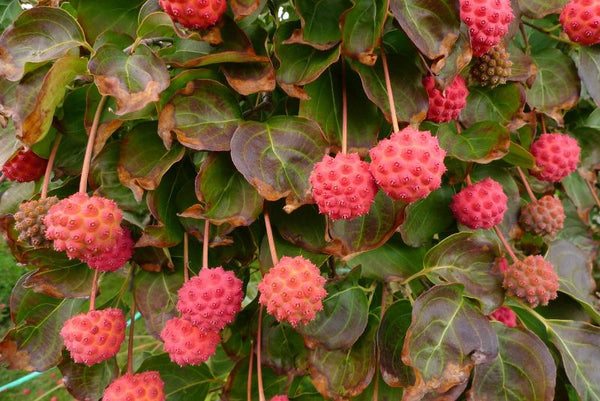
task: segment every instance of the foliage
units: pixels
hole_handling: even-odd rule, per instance
[[[570,42],[557,23],[564,1],[512,0],[516,16],[504,41],[513,65],[508,84],[481,88],[468,79],[472,58],[468,32],[453,0],[229,0],[229,10],[215,27],[199,32],[176,25],[154,0],[44,1],[26,7],[16,0],[0,0],[0,163],[6,162],[22,144],[46,159],[56,138],[61,136],[48,193],[63,198],[76,192],[89,133],[97,128],[88,183],[93,193],[116,200],[137,244],[131,263],[113,273],[101,273],[96,306],[131,309],[134,298],[146,326],[137,325],[133,369],[160,371],[169,400],[205,399],[246,400],[249,375],[253,399],[259,399],[258,370],[254,367],[257,331],[262,332],[262,381],[266,398],[285,393],[293,400],[333,399],[474,400],[600,400],[600,303],[596,293],[600,227],[596,193],[600,155],[600,45],[585,47]],[[16,283],[10,303],[11,324],[0,343],[0,364],[12,369],[44,371],[59,366],[69,392],[79,399],[97,400],[112,377],[125,370],[126,350],[98,367],[73,364],[58,334],[64,320],[87,309],[93,273],[83,264],[51,249],[35,249],[18,241],[12,216],[21,202],[39,197],[40,183],[11,183],[0,198],[0,223],[10,250],[27,271]],[[394,121],[433,133],[447,153],[442,188],[409,205],[378,193],[369,213],[351,220],[332,221],[320,214],[312,199],[309,178],[315,163],[344,147],[343,89],[347,91],[347,148],[368,160],[368,150],[390,135]],[[243,309],[223,331],[216,355],[200,366],[177,367],[162,350],[159,335],[167,319],[176,316],[177,291],[183,283],[184,238],[188,238],[192,273],[200,269],[205,218],[211,223],[209,266],[222,266],[244,281]],[[535,309],[505,295],[497,262],[506,253],[493,230],[469,230],[457,223],[448,205],[469,176],[478,181],[489,176],[501,183],[508,198],[508,210],[499,228],[520,258],[539,253],[554,265],[560,285],[558,298]],[[272,265],[264,214],[269,211],[278,256],[304,256],[317,265],[328,279],[324,308],[313,322],[293,328],[265,314],[259,325],[258,282]],[[516,168],[535,168],[530,145],[542,130],[569,133],[582,147],[579,169],[555,185],[525,176],[539,199],[542,194],[558,194],[566,211],[565,226],[555,239],[525,234],[518,224],[519,208],[530,200]],[[427,121],[428,97],[421,78],[434,72],[438,87],[445,87],[459,74],[466,78],[470,94],[459,120],[441,124]],[[511,329],[487,317],[502,304],[516,311],[520,325]],[[382,51],[388,60],[393,103],[390,107]],[[2,274],[0,303],[7,302],[3,289],[13,280]]]

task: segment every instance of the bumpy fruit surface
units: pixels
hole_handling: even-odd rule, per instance
[[[519,223],[524,230],[539,235],[544,235],[555,236],[563,227],[565,216],[564,210],[561,200],[553,196],[547,195],[534,202],[528,204],[522,207]]]
[[[508,27],[514,16],[511,4],[511,0],[460,0],[460,16],[462,20],[469,28],[470,38],[473,55],[477,57],[484,55],[490,49],[499,43],[501,39],[508,31]]]
[[[21,149],[18,153],[5,163],[2,169],[2,172],[6,179],[13,181],[24,182],[36,181],[44,175],[47,164],[47,160],[38,156],[31,150],[27,150]]]
[[[559,133],[543,133],[537,140],[532,143],[530,150],[535,159],[536,165],[536,169],[530,170],[530,173],[539,179],[545,181],[555,182],[560,181],[575,170],[579,162],[580,152],[580,147],[575,139],[567,135]]]
[[[178,292],[178,300],[177,307],[183,318],[188,320],[195,326],[205,332],[217,332],[225,327],[228,323],[232,322],[235,316],[241,309],[241,303],[243,298],[242,283],[231,271],[226,271],[221,267],[201,269],[197,276],[193,277],[182,286]]]
[[[511,73],[512,62],[509,58],[510,56],[503,46],[498,45],[476,60],[471,70],[471,75],[476,82],[482,86],[486,86],[495,87],[502,84],[505,84]]]
[[[76,193],[52,206],[44,219],[47,228],[46,237],[54,242],[54,249],[65,252],[69,258],[78,258],[85,261],[107,251],[114,247],[121,230],[122,213],[115,202],[109,199],[97,196],[89,196],[83,193]]]
[[[181,366],[188,365],[198,365],[208,360],[216,351],[217,346],[220,342],[220,335],[216,332],[204,332],[194,326],[188,320],[181,318],[171,318],[165,325],[160,335],[164,343],[164,350],[169,354],[171,361]]]
[[[502,323],[508,327],[516,327],[517,323],[517,318],[515,312],[511,309],[502,305],[501,307],[494,311],[489,317],[490,319],[498,321]]]
[[[457,75],[451,84],[446,87],[443,92],[435,86],[435,79],[431,76],[423,77],[423,84],[428,93],[429,101],[429,105],[427,119],[436,122],[447,122],[458,118],[462,110],[466,105],[466,100],[469,93],[463,78]]]
[[[18,212],[14,214],[15,224],[15,228],[19,233],[18,240],[22,242],[27,243],[37,248],[49,247],[52,243],[45,238],[46,226],[43,221],[50,208],[59,202],[58,197],[50,197],[42,200],[36,200],[20,204]]]
[[[165,400],[164,383],[157,371],[148,371],[136,374],[126,374],[113,381],[105,390],[102,400],[105,401],[161,401]]]
[[[450,207],[454,215],[460,223],[472,229],[487,229],[491,228],[502,221],[507,208],[507,197],[504,193],[501,185],[489,177],[477,183],[472,184],[464,188],[454,196]]]
[[[126,263],[132,256],[134,252],[134,242],[131,236],[131,232],[126,228],[121,228],[121,230],[117,235],[116,244],[107,251],[93,257],[88,258],[85,262],[92,268],[103,272],[116,271]]]
[[[108,359],[115,355],[119,350],[122,343],[125,337],[126,322],[123,314],[120,309],[109,308],[102,310],[94,310],[87,313],[82,313],[73,317],[65,322],[60,332],[62,338],[66,347],[69,351],[73,360],[78,363],[82,363],[90,366]]]
[[[261,294],[259,300],[260,304],[265,305],[268,313],[276,317],[278,321],[288,321],[294,328],[300,323],[305,324],[313,320],[317,312],[323,309],[322,301],[327,294],[324,288],[326,280],[321,276],[318,268],[308,260],[299,256],[294,258],[288,257],[282,257],[279,262],[266,274],[258,285],[258,289]]]
[[[585,45],[591,45],[600,43],[600,0],[571,0],[564,8],[561,13],[559,18],[564,30],[572,41]]]
[[[409,126],[396,133],[392,134],[390,138],[381,140],[370,152],[371,161],[370,170],[377,184],[392,198],[410,203],[427,196],[430,192],[439,188],[441,184],[441,178],[446,169],[444,164],[445,150],[440,147],[438,139],[432,136],[429,131],[417,131]]]
[[[504,277],[503,286],[506,290],[509,296],[515,296],[528,302],[531,306],[535,307],[539,305],[545,306],[551,300],[556,298],[559,285],[558,278],[551,263],[547,262],[542,256],[538,255],[527,256],[523,261],[518,261],[510,265],[504,272]]]
[[[227,4],[226,0],[159,0],[160,7],[175,21],[186,27],[194,29],[205,29],[216,24],[227,9]]]
[[[350,219],[368,213],[378,188],[369,170],[369,164],[361,160],[358,154],[354,153],[345,155],[339,152],[334,158],[328,155],[324,156],[323,160],[315,164],[310,179],[312,190],[312,195],[318,206],[320,213],[328,215],[332,220],[343,219]]]

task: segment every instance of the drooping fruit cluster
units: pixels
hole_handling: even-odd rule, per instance
[[[208,332],[218,332],[234,319],[235,315],[241,310],[241,303],[243,298],[242,283],[231,271],[226,271],[221,267],[201,269],[199,273],[184,284],[179,290],[177,308],[183,318],[188,320],[201,331]]]
[[[86,259],[85,262],[92,268],[105,272],[116,271],[126,263],[132,257],[134,250],[134,242],[131,236],[131,232],[126,228],[122,228],[118,233],[115,245],[107,251]]]
[[[596,0],[572,0],[566,4],[562,11],[559,18],[564,30],[572,41],[585,45],[591,45],[600,43],[600,1]]]
[[[205,29],[216,24],[227,10],[227,0],[159,0],[159,5],[166,13],[170,15],[173,20],[188,28],[197,29]]]
[[[507,208],[507,197],[504,193],[501,185],[489,177],[477,183],[473,184],[467,186],[454,196],[450,207],[454,215],[460,223],[472,229],[487,229],[491,228],[502,221]]]
[[[530,150],[535,159],[536,165],[535,169],[530,170],[530,173],[539,179],[545,181],[555,182],[560,181],[575,170],[579,162],[580,152],[580,147],[575,139],[567,135],[559,133],[543,133],[537,140],[532,143]]]
[[[216,351],[217,346],[220,342],[220,335],[216,332],[204,332],[185,319],[176,317],[167,321],[160,335],[164,343],[164,349],[169,355],[171,360],[181,366],[188,365],[198,365],[208,360]]]
[[[378,188],[369,170],[369,164],[361,160],[358,154],[354,153],[345,155],[339,152],[334,158],[328,155],[324,156],[323,160],[315,164],[310,179],[313,197],[319,208],[320,213],[328,215],[332,220],[343,219],[350,219],[368,213]]]
[[[476,82],[482,86],[486,86],[495,87],[499,85],[505,84],[511,73],[512,62],[508,53],[502,45],[498,45],[485,54],[478,58],[476,60],[471,70],[471,75]]]
[[[461,76],[457,75],[451,84],[442,91],[435,86],[435,80],[433,76],[427,76],[423,78],[423,84],[428,93],[429,101],[429,106],[427,115],[427,119],[436,122],[447,122],[458,118],[462,110],[466,105],[466,100],[469,93],[464,80]]]
[[[25,182],[36,181],[44,175],[47,164],[47,160],[38,156],[31,150],[21,149],[10,159],[5,163],[2,169],[2,173],[6,179],[12,181]]]
[[[489,50],[500,42],[501,38],[508,32],[508,27],[514,17],[514,15],[511,5],[511,0],[460,0],[460,17],[465,24],[469,27],[470,38],[473,55],[477,57],[484,55]]]
[[[556,197],[547,195],[534,202],[527,204],[521,208],[521,214],[519,218],[519,224],[525,231],[533,233],[537,235],[548,235],[552,237],[556,235],[563,227],[565,216],[564,209],[561,201]]]
[[[327,293],[324,287],[326,280],[321,276],[318,268],[308,260],[300,256],[293,257],[281,257],[279,262],[266,274],[258,285],[258,289],[261,294],[259,300],[260,304],[266,306],[269,314],[275,316],[278,321],[286,321],[295,327],[300,323],[305,324],[313,320],[317,312],[323,309],[322,301]]]
[[[506,290],[509,296],[515,296],[528,302],[531,306],[535,307],[539,305],[545,306],[551,300],[556,298],[559,285],[558,278],[551,263],[547,262],[541,255],[531,255],[526,257],[523,261],[517,261],[509,266],[504,272],[503,286]]]
[[[93,310],[87,313],[82,313],[75,316],[66,321],[61,329],[60,334],[64,341],[65,346],[70,353],[73,360],[78,363],[82,363],[89,366],[106,360],[114,356],[118,352],[125,337],[125,332],[126,324],[124,316],[121,309],[109,308],[102,310]]]
[[[54,242],[54,249],[65,252],[70,259],[78,258],[84,261],[109,251],[115,245],[121,229],[122,213],[115,202],[109,199],[97,196],[89,196],[84,193],[76,193],[52,206],[44,219],[44,223],[47,227],[46,238]]]
[[[396,200],[402,200],[409,203],[428,196],[430,192],[439,188],[441,184],[441,178],[446,169],[444,164],[445,150],[440,147],[438,139],[432,136],[429,131],[417,131],[409,126],[396,133],[392,134],[390,138],[381,140],[370,152],[371,161],[370,170],[377,184],[391,197]]]
[[[165,400],[164,383],[157,371],[147,371],[142,373],[134,374],[127,373],[113,381],[105,390],[103,397],[103,401],[161,401]]]
[[[496,309],[493,313],[488,316],[490,319],[498,321],[502,323],[506,326],[511,328],[516,327],[517,323],[517,316],[513,310],[505,306],[501,306],[500,308]]]
[[[15,228],[19,233],[18,241],[28,243],[36,248],[50,247],[51,243],[45,236],[46,230],[46,226],[43,220],[51,207],[59,202],[58,197],[48,197],[48,198],[21,203],[19,206],[19,211],[14,214],[15,224]]]

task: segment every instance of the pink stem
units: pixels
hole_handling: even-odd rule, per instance
[[[493,227],[498,237],[502,243],[508,253],[512,259],[514,263],[518,261],[518,259],[514,253],[512,249],[500,231],[497,226]]]
[[[523,183],[528,194],[531,199],[532,203],[537,201],[537,199],[530,186],[528,182],[524,173],[520,167],[517,167],[517,170]]]
[[[99,273],[98,269],[94,269],[94,274],[91,292],[90,299],[90,304],[89,311],[91,311],[95,310],[95,302],[98,285],[98,279]]]
[[[342,152],[344,155],[347,154],[347,124],[348,126],[347,119],[348,121],[347,114],[347,98],[346,75],[346,71],[345,62],[343,58],[342,59],[342,106],[343,110],[342,121]]]
[[[62,138],[62,134],[58,134],[54,142],[53,146],[51,150],[46,169],[44,179],[42,186],[41,201],[47,197],[50,178],[57,151]]]
[[[188,236],[187,232],[184,232],[184,282],[187,282],[189,279],[189,243]]]
[[[208,252],[210,237],[209,239],[210,228],[210,224],[208,219],[206,219],[205,222],[203,241],[203,269],[209,268],[208,267]]]
[[[97,107],[90,132],[86,148],[84,160],[83,162],[79,190],[80,193],[86,193],[87,189],[87,182],[89,174],[93,148],[97,131],[98,130],[99,122],[104,106],[108,98],[107,96],[103,96],[100,101]]]
[[[397,118],[396,113],[393,95],[391,83],[386,55],[382,44],[381,49],[381,54],[386,85],[389,104],[392,121],[394,132],[399,132],[399,126]]]

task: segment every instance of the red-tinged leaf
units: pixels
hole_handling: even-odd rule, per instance
[[[68,354],[64,354],[63,361],[57,366],[62,374],[65,387],[70,394],[77,399],[86,400],[97,400],[101,399],[105,388],[115,379],[119,376],[119,367],[115,358],[90,366],[75,363]]]
[[[474,370],[474,376],[472,385],[467,395],[468,401],[504,401],[508,399],[527,401],[553,401],[555,396],[556,368],[552,355],[544,343],[532,332],[524,328],[509,328],[498,322],[493,322],[492,325],[498,336],[499,346],[498,357],[490,363],[477,365]]]
[[[400,201],[395,201],[388,197],[383,191],[379,191],[377,194],[368,214],[349,220],[340,219],[329,223],[328,234],[331,241],[324,251],[337,257],[348,258],[355,254],[377,248],[383,244],[391,237],[402,222],[404,218],[404,211],[406,204]]]
[[[521,13],[531,18],[540,19],[550,14],[556,14],[560,13],[566,4],[567,4],[568,0],[520,0],[518,2]]]
[[[498,123],[490,121],[483,121],[474,124],[460,133],[457,133],[454,123],[443,124],[438,131],[437,135],[441,147],[447,151],[447,155],[463,161],[474,162],[481,164],[486,164],[504,157],[509,152],[510,144],[510,131]]]
[[[578,50],[578,73],[582,80],[585,87],[597,106],[600,107],[600,51],[597,47],[591,46],[581,46]]]
[[[412,306],[408,300],[400,300],[393,304],[386,310],[377,333],[377,345],[379,349],[380,360],[379,360],[381,376],[388,385],[395,387],[407,387],[413,385],[415,380],[414,374],[411,368],[402,362],[401,353],[407,331],[411,323],[411,318]]]
[[[366,65],[374,65],[377,59],[377,55],[374,52],[375,47],[380,43],[384,25],[387,15],[389,0],[358,0],[351,9],[344,14],[341,24],[342,34],[342,53],[347,56],[353,58]]]
[[[475,365],[489,362],[495,359],[498,353],[498,339],[488,319],[477,310],[463,295],[464,286],[456,284],[437,286],[423,294],[415,301],[412,313],[412,322],[406,336],[402,353],[402,361],[413,368],[416,378],[415,385],[407,388],[403,399],[407,401],[420,400],[424,397],[445,393],[456,387],[464,386],[468,382],[471,371]],[[456,399],[462,390],[450,400]],[[469,326],[469,330],[463,329]]]
[[[507,78],[511,81],[521,82],[530,87],[535,80],[537,73],[537,68],[532,59],[516,45],[514,41],[510,41],[506,47],[510,57],[510,61],[512,62],[510,78]]]
[[[34,7],[22,13],[2,34],[0,38],[0,77],[6,77],[12,81],[19,81],[23,76],[31,63],[42,63],[60,58],[79,46],[89,47],[86,42],[82,29],[74,18],[66,11],[60,8],[50,7]]]
[[[315,163],[321,160],[328,149],[322,131],[314,121],[304,118],[288,116],[276,116],[264,122],[249,121],[242,123],[235,132],[231,141],[231,155],[236,168],[258,191],[261,196],[270,201],[286,198],[286,209],[289,213],[296,208],[311,201],[309,177]]]
[[[76,260],[69,261],[65,256],[62,264],[58,265],[49,265],[42,267],[34,272],[23,284],[24,288],[31,288],[34,292],[44,294],[56,298],[89,298],[94,273],[86,264]]]
[[[255,12],[259,7],[261,0],[230,0],[229,4],[234,14],[236,20],[239,20]]]
[[[249,374],[249,358],[245,357],[237,361],[234,367],[230,369],[225,386],[222,391],[221,399],[224,401],[248,401],[247,388],[248,378],[251,377],[251,400],[259,400],[257,368],[252,368],[252,375]],[[273,370],[266,366],[262,367],[262,379],[265,397],[269,400],[274,396],[284,394],[288,377],[277,375]]]
[[[262,335],[262,363],[270,367],[280,375],[292,374],[299,375],[308,374],[308,353],[301,335],[289,325],[279,323],[270,315],[266,314],[263,316]],[[251,322],[246,323],[251,325]]]
[[[15,369],[31,371],[43,371],[57,365],[62,357],[63,342],[58,333],[67,319],[76,314],[85,301],[81,299],[56,299],[24,288],[23,283],[28,279],[28,274],[21,278],[15,287],[11,296],[11,315],[15,324],[14,328],[10,329],[0,343],[0,362],[4,364],[10,369]]]
[[[299,208],[290,213],[285,213],[283,208],[278,204],[269,207],[272,222],[275,228],[281,236],[286,241],[314,253],[319,253],[327,244],[325,237],[326,227],[325,216],[319,213],[316,205],[306,205]],[[308,220],[312,224],[305,224]]]
[[[472,52],[468,30],[464,25],[460,32],[459,36],[450,53],[447,57],[438,59],[431,64],[430,68],[433,73],[437,82],[441,84],[441,87],[446,87],[452,83],[457,75],[469,64],[472,58]]]
[[[85,59],[72,56],[65,56],[55,62],[50,69],[41,68],[24,78],[16,89],[16,107],[13,117],[17,136],[25,145],[30,146],[42,140],[49,130],[51,126],[56,107],[62,103],[67,87],[77,75],[82,74],[86,71]]]
[[[167,148],[171,148],[173,133],[181,144],[195,150],[228,151],[230,147],[231,137],[241,121],[242,117],[238,102],[229,89],[225,86],[215,81],[209,80],[199,80],[187,85],[184,89],[177,92],[163,108],[159,118],[158,132]]]
[[[119,179],[123,184],[131,189],[137,201],[141,201],[144,190],[155,190],[161,182],[163,176],[169,168],[183,157],[185,149],[177,143],[170,150],[166,150],[157,132],[157,123],[146,122],[137,126],[124,136],[121,147],[120,159],[117,165]]]
[[[340,18],[344,11],[351,7],[352,3],[348,0],[330,0],[325,2],[317,0],[297,0],[295,3],[297,12],[300,17],[301,23],[301,28],[295,31],[289,39],[284,43],[298,43],[308,45],[320,50],[326,50],[336,45],[341,40],[341,34],[339,24]]]
[[[100,47],[92,57],[88,65],[89,70],[94,76],[95,82],[101,94],[115,97],[117,101],[116,115],[122,115],[143,109],[148,104],[159,100],[159,94],[169,86],[169,74],[164,63],[150,48],[143,44],[138,45],[133,54],[128,54],[115,44],[109,43]]]
[[[459,35],[459,13],[453,0],[442,0],[434,2],[426,0],[391,0],[390,9],[404,31],[419,50],[431,60],[447,56],[450,52]]]

